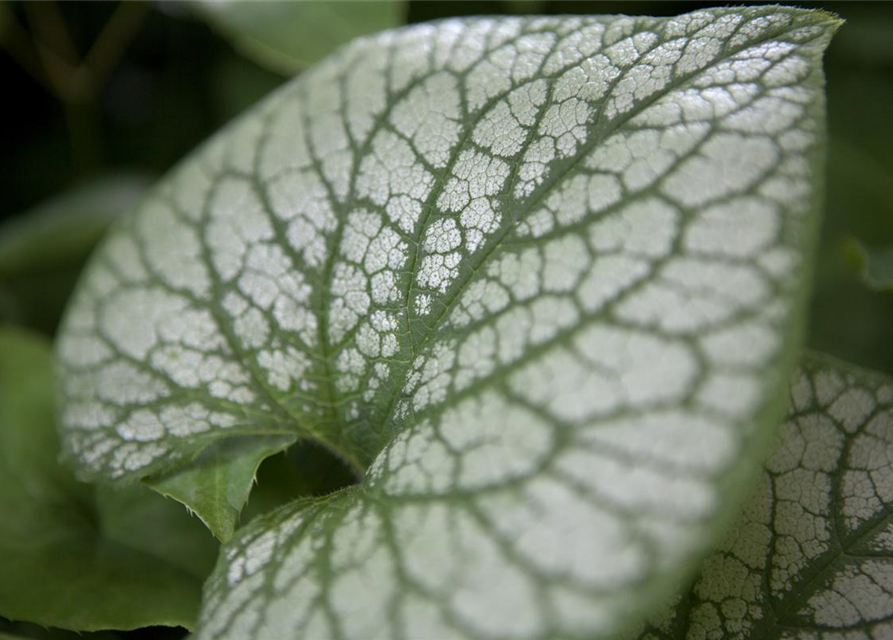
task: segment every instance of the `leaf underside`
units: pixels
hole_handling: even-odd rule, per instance
[[[805,360],[792,382],[789,412],[758,488],[718,552],[706,560],[692,589],[640,636],[641,640],[720,638],[735,640],[778,638],[828,639],[845,638],[856,640],[887,637],[893,632],[893,407],[893,380],[813,355]]]
[[[799,342],[804,293],[816,224],[815,197],[823,127],[821,54],[838,22],[827,14],[774,7],[704,11],[672,19],[610,17],[452,20],[394,31],[352,44],[285,87],[194,155],[106,240],[69,311],[59,350],[64,450],[85,477],[123,482],[187,467],[206,446],[233,438],[292,436],[319,442],[363,476],[361,484],[322,500],[300,501],[238,531],[208,588],[199,638],[573,637],[612,633],[668,595],[717,533],[770,440]]]

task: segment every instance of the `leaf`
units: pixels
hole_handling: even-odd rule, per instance
[[[256,65],[242,57],[233,54],[225,56],[216,64],[210,77],[210,96],[221,121],[226,121],[236,116],[257,103],[284,82],[282,76]]]
[[[0,322],[16,322],[52,333],[75,284],[79,272],[93,248],[114,218],[133,206],[144,193],[149,184],[148,177],[134,174],[121,174],[109,176],[77,187],[14,217],[0,225]]]
[[[736,640],[782,637],[811,638],[881,638],[893,631],[893,480],[893,379],[823,357],[806,357],[791,386],[789,413],[760,483],[738,521],[716,553],[705,561],[694,587],[640,638],[717,638]]]
[[[846,244],[845,251],[850,260],[854,263],[860,271],[863,280],[870,288],[881,291],[893,291],[893,247],[871,247],[851,238]]]
[[[315,1],[273,2],[250,2],[238,0],[197,0],[194,4],[199,14],[224,35],[233,40],[238,49],[259,64],[289,76],[299,72],[354,38],[401,25],[405,20],[406,4],[401,0],[376,0],[327,2]]]
[[[147,488],[135,486],[121,489],[94,487],[95,509],[101,521],[103,535],[113,541],[129,547],[191,574],[191,578],[204,582],[214,564],[219,548],[199,521],[188,516],[176,501],[163,499]]]
[[[151,625],[191,626],[198,606],[202,581],[213,565],[215,552],[210,536],[175,503],[138,487],[119,492],[103,490],[95,494],[92,488],[77,482],[57,464],[58,444],[54,428],[52,362],[51,350],[45,341],[20,329],[0,328],[0,514],[0,568],[0,616],[73,630],[130,629]]]
[[[232,437],[288,435],[315,442],[338,455],[363,478],[358,486],[257,519],[235,536],[209,587],[199,638],[330,637],[574,637],[614,633],[677,589],[733,511],[782,417],[784,388],[798,353],[813,240],[823,121],[821,54],[839,21],[824,13],[767,7],[704,11],[673,19],[614,17],[450,20],[361,39],[285,87],[198,152],[113,231],[82,281],[59,342],[64,450],[85,477],[121,483],[172,470],[213,443]]]
[[[890,319],[893,315],[893,297],[867,288],[841,250],[852,237],[878,247],[893,246],[893,129],[889,125],[889,115],[893,109],[893,87],[884,68],[859,64],[836,37],[833,52],[828,58],[828,163],[822,239],[817,256],[808,331],[810,348],[830,353],[881,371],[893,371],[893,341],[889,340]],[[871,41],[864,33],[883,24],[885,18],[869,6],[848,5],[846,34],[852,44],[852,27],[863,45]]]
[[[266,438],[246,437],[228,439],[212,444],[204,450],[187,466],[145,481],[149,487],[184,504],[197,514],[216,537],[223,541],[228,540],[235,530],[242,507],[247,501],[260,463],[266,458],[285,449],[295,441],[294,436],[270,436]]]

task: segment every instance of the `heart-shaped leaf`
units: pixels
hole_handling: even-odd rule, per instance
[[[893,379],[821,357],[808,357],[793,380],[788,417],[759,486],[719,551],[705,561],[694,587],[679,598],[679,602],[640,636],[643,640],[665,638],[725,638],[731,640],[775,638],[883,638],[893,633]]]
[[[360,485],[321,501],[300,502],[259,521],[237,538],[211,584],[201,637],[530,637],[608,634],[674,589],[738,499],[781,415],[783,390],[797,350],[813,235],[823,121],[821,54],[839,21],[824,13],[769,7],[703,11],[672,19],[612,17],[453,20],[390,32],[351,45],[284,88],[192,157],[107,239],[70,309],[60,346],[65,450],[87,477],[125,481],[161,473],[192,473],[206,447],[233,438],[288,436],[321,442],[364,476]]]

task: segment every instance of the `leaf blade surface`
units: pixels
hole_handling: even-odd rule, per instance
[[[416,637],[426,629],[462,637],[611,634],[673,589],[733,508],[741,482],[752,475],[781,413],[782,390],[796,355],[815,227],[823,119],[821,54],[838,22],[826,14],[769,7],[699,12],[673,19],[609,17],[449,21],[394,31],[351,45],[302,76],[200,151],[110,237],[71,310],[60,352],[64,375],[66,451],[90,477],[123,480],[159,473],[223,437],[288,434],[319,441],[364,476],[361,485],[322,501],[304,502],[252,523],[232,544],[227,570],[218,567],[201,633],[210,637],[275,637],[286,624],[311,637]],[[282,574],[283,590],[265,588],[286,556],[303,558]],[[110,380],[126,381],[109,395]],[[326,550],[310,561],[307,548]]]

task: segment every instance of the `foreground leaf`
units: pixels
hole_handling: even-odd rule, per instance
[[[302,71],[352,39],[403,24],[405,19],[406,3],[401,0],[376,0],[325,2],[321,1],[265,2],[253,2],[241,0],[198,0],[195,4],[209,23],[231,38],[244,55],[261,65],[288,75]]]
[[[793,638],[882,638],[893,634],[893,379],[819,357],[808,357],[792,383],[789,414],[758,489],[719,551],[704,563],[697,581],[672,609],[642,635],[642,639],[715,638],[736,639]]]
[[[825,13],[769,8],[706,11],[675,19],[628,18],[484,19],[423,25],[357,42],[291,83],[200,151],[115,229],[92,265],[70,309],[60,345],[65,451],[86,477],[123,482],[170,471],[230,438],[293,436],[322,444],[363,476],[359,486],[318,501],[302,502],[249,525],[212,582],[200,637],[543,637],[610,633],[677,588],[742,492],[781,417],[783,394],[799,344],[804,294],[817,218],[814,205],[822,130],[821,53],[838,22]]]
[[[57,462],[58,445],[54,428],[52,362],[50,347],[43,340],[20,330],[1,328],[0,333],[0,541],[0,616],[74,630],[129,629],[151,625],[191,626],[198,606],[202,581],[213,564],[215,552],[209,536],[175,504],[139,487],[117,493],[106,490],[95,493],[92,488],[75,481]]]
[[[0,322],[14,322],[40,329],[48,333],[53,331],[70,296],[79,273],[90,253],[113,219],[133,206],[144,193],[149,184],[148,178],[140,175],[123,174],[109,176],[80,186],[16,216],[0,225]]]

